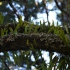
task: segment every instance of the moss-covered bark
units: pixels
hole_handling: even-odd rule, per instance
[[[38,50],[43,49],[41,50],[46,50],[52,52],[56,52],[61,53],[66,55],[70,55],[70,46],[65,46],[65,45],[61,39],[56,35],[52,34],[40,33],[36,33],[26,34],[20,33],[16,35],[11,34],[3,37],[4,38],[0,38],[0,52],[8,51],[21,50],[27,50],[33,48]]]

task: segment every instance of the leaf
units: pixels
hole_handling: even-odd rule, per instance
[[[50,24],[51,24],[48,20],[48,25],[50,28]]]
[[[54,21],[52,21],[52,26],[54,26]]]
[[[65,25],[65,29],[68,34],[69,34],[69,31],[67,25]]]
[[[60,26],[56,26],[58,27],[54,27],[53,30],[54,30],[54,34],[58,34],[56,35],[60,34]]]
[[[5,27],[4,30],[5,35],[9,34],[8,33],[8,31]]]
[[[19,31],[17,31],[20,26],[19,22],[15,28],[13,33],[15,34]]]
[[[26,44],[29,45],[29,40],[27,38]]]
[[[58,59],[58,57],[56,55],[53,59],[53,63],[57,63]]]
[[[40,19],[40,21],[40,26],[42,23]]]
[[[2,13],[0,13],[0,25],[3,24],[4,18],[4,17]]]
[[[4,31],[1,27],[1,37],[5,36],[4,35]]]
[[[65,69],[66,70],[66,60],[61,58],[60,57],[59,63],[57,67],[57,69],[62,70],[63,69],[64,70]]]
[[[57,23],[57,28],[59,25],[58,24],[58,20]]]
[[[36,46],[37,44],[35,38],[33,41]]]
[[[35,33],[39,32],[37,31],[38,27],[38,25],[36,25],[34,30],[34,34]]]
[[[50,61],[49,66],[47,70],[52,70],[52,68],[54,65],[52,57],[54,54],[55,53],[49,53],[50,57]]]
[[[22,22],[23,24],[22,20],[22,16],[20,16],[19,19],[19,23],[22,27]]]
[[[55,29],[54,27],[54,34],[58,34],[59,32],[56,27]]]
[[[63,35],[65,36],[65,41],[67,45],[68,43],[69,45],[70,41],[67,36],[69,35]]]
[[[15,32],[13,30],[10,26],[9,28],[10,32],[13,33]]]
[[[32,24],[30,24],[28,32],[29,34],[32,30],[34,25]]]
[[[27,33],[28,31],[28,25],[26,25],[25,28],[25,32],[23,33]]]
[[[65,36],[63,29],[60,29],[59,32],[59,34],[58,34],[60,38],[64,41],[64,34]]]
[[[53,31],[54,27],[51,27],[48,31],[47,33],[51,33]]]

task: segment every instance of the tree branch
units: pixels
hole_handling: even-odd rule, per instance
[[[61,8],[58,4],[57,0],[54,0],[56,4],[56,5],[62,12],[68,16],[70,16],[70,14],[66,11],[62,9],[64,8]]]
[[[70,55],[70,46],[65,46],[65,45],[61,39],[56,35],[43,33],[36,33],[26,34],[20,33],[16,35],[11,34],[3,37],[4,38],[0,38],[0,52],[8,51],[21,50],[27,50],[33,47],[34,49],[41,50],[39,49],[46,50],[52,52],[56,52],[61,53],[65,55]]]
[[[19,16],[21,15],[17,14],[17,10],[16,9],[13,5],[11,0],[8,0],[9,5],[12,7],[14,14],[16,14],[19,19],[21,17]]]

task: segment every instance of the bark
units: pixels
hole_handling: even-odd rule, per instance
[[[50,52],[56,52],[66,55],[70,55],[70,45],[68,46],[67,47],[64,43],[57,35],[53,34],[39,33],[34,33],[28,34],[20,33],[15,35],[13,34],[7,35],[3,37],[0,38],[0,52],[8,51],[21,50],[28,50],[32,48],[39,50],[42,49],[42,50],[46,50]]]

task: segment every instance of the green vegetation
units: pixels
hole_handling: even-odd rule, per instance
[[[70,9],[70,1],[68,0],[54,0],[54,1],[56,4],[54,8],[52,9],[47,9],[49,8],[45,5],[47,4],[51,4],[54,2],[51,0],[43,0],[40,2],[32,0],[20,0],[4,1],[0,0],[1,1],[2,1],[0,5],[0,52],[1,50],[0,57],[0,64],[1,62],[0,70],[10,70],[10,67],[11,65],[16,67],[16,66],[25,68],[27,70],[32,70],[35,68],[37,70],[69,70],[70,68],[70,27],[69,29],[70,23],[70,13],[69,15]],[[60,21],[61,21],[61,25],[60,26],[58,21],[56,24],[56,27],[54,20],[51,24],[48,19],[49,10],[50,11],[54,10],[56,9],[57,11],[57,7],[62,12],[57,15]],[[44,21],[43,22],[39,21],[40,25],[32,23],[31,16],[33,19],[37,19],[37,13],[43,13],[44,11],[44,9],[47,16],[47,22]],[[47,59],[49,56],[49,62],[46,62],[45,57],[43,57],[43,54],[48,51],[49,53]],[[22,16],[25,16],[24,21],[22,21]],[[17,17],[18,21],[17,23],[15,19],[15,18]],[[55,52],[59,55],[54,55],[56,54],[53,52]],[[59,2],[60,4],[60,5],[58,4]],[[10,6],[11,8],[8,7]],[[2,56],[1,54],[2,52]],[[12,57],[12,61],[11,59]],[[47,23],[47,26],[46,24]],[[33,69],[32,68],[33,66]]]

